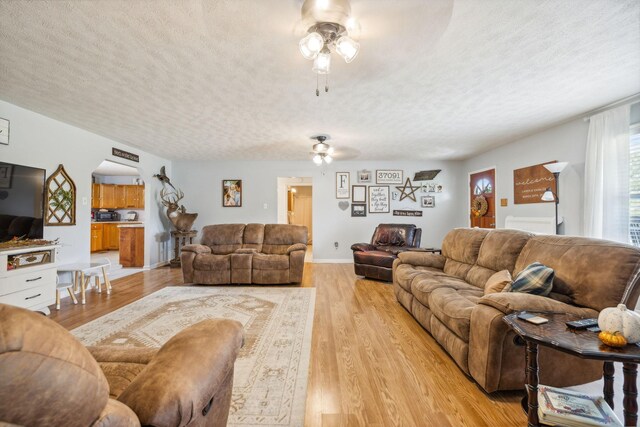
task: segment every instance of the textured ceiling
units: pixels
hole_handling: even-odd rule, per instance
[[[328,133],[341,158],[366,159],[394,159],[463,158],[549,126],[640,91],[640,3],[636,0],[436,0],[352,0],[352,14],[360,23],[361,54],[349,65],[334,54],[329,93],[315,97],[315,76],[296,48],[304,29],[299,25],[301,0],[220,0],[0,1],[0,99],[171,159],[308,159],[314,133]]]

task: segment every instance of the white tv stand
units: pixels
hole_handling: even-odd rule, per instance
[[[56,278],[57,273],[56,266],[56,254],[58,245],[47,245],[15,248],[0,250],[0,303],[8,304],[42,312],[46,315],[50,314],[48,306],[55,304]],[[26,256],[40,253],[48,253],[48,257],[44,262],[24,265],[11,269],[10,262],[17,255]]]

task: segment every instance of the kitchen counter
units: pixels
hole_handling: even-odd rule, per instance
[[[94,224],[143,224],[143,222],[139,221],[98,221],[92,220],[91,223]]]
[[[140,223],[138,224],[127,224],[119,225],[116,227],[121,228],[144,228],[144,224]]]

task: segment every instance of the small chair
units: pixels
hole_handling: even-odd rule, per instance
[[[91,280],[93,277],[95,286],[98,290],[98,293],[102,293],[102,288],[100,278],[101,274],[102,275],[107,292],[107,294],[111,294],[111,285],[109,280],[107,274],[111,267],[111,262],[108,258],[104,258],[98,262],[103,262],[107,265],[99,270],[95,269],[91,270],[85,273],[85,280],[87,285],[91,285]]]
[[[72,300],[74,304],[78,304],[78,301],[73,290],[74,283],[70,282],[60,282],[60,277],[56,274],[56,309],[59,310],[60,308],[60,302],[61,298],[60,294],[62,290],[66,289],[68,291],[69,295]]]
[[[370,243],[357,243],[352,245],[351,248],[353,250],[355,274],[372,279],[392,282],[393,278],[392,267],[398,253],[415,248],[420,247],[421,235],[421,229],[412,224],[379,224],[375,230]]]

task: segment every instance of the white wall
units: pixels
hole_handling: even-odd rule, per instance
[[[496,202],[497,228],[504,228],[505,216],[554,217],[554,207],[553,203],[514,204],[513,183],[513,170],[554,160],[570,162],[560,175],[559,182],[560,191],[559,216],[564,217],[564,233],[570,235],[581,235],[583,228],[582,212],[585,153],[588,130],[588,123],[580,118],[486,152],[464,162],[463,171],[465,175],[459,188],[460,194],[468,194],[468,173],[496,166]],[[461,224],[468,225],[468,208],[465,208]],[[500,198],[508,198],[508,207],[500,207]]]
[[[318,167],[309,160],[284,162],[272,161],[253,162],[249,161],[173,161],[173,172],[170,176],[172,183],[184,191],[186,197],[181,201],[190,213],[196,211],[199,215],[194,227],[200,231],[204,225],[227,223],[278,223],[278,177],[311,177],[313,185],[314,262],[335,260],[352,262],[351,244],[369,241],[376,225],[383,222],[414,223],[423,229],[422,246],[439,246],[445,234],[452,228],[460,225],[458,213],[460,202],[454,199],[455,192],[460,188],[461,162],[435,161],[407,162],[376,162],[336,161],[327,167]],[[378,169],[402,169],[406,177],[412,178],[416,170],[443,169],[434,181],[444,185],[444,192],[436,195],[436,208],[423,209],[423,217],[400,217],[390,214],[369,214],[364,218],[352,218],[350,208],[343,212],[338,206],[339,200],[335,198],[335,172],[350,172],[351,185],[357,184],[356,171],[362,169],[374,171]],[[222,179],[243,179],[243,206],[238,208],[222,208]],[[413,202],[406,199],[402,202],[391,201],[391,209],[405,209],[420,210],[419,197],[424,194],[417,192],[418,202]],[[337,250],[333,247],[336,240],[339,245]]]
[[[101,162],[105,159],[139,168],[146,184],[145,199],[146,213],[142,219],[145,223],[145,266],[155,266],[169,260],[169,229],[158,201],[160,182],[152,176],[164,165],[169,173],[171,169],[170,161],[38,114],[0,100],[0,117],[10,120],[10,145],[0,145],[0,159],[6,162],[47,169],[47,177],[62,163],[75,184],[77,189],[76,226],[50,226],[44,228],[44,237],[51,240],[59,238],[62,245],[59,256],[60,262],[90,261],[90,221],[91,175]],[[111,156],[112,146],[140,155],[140,164]]]

